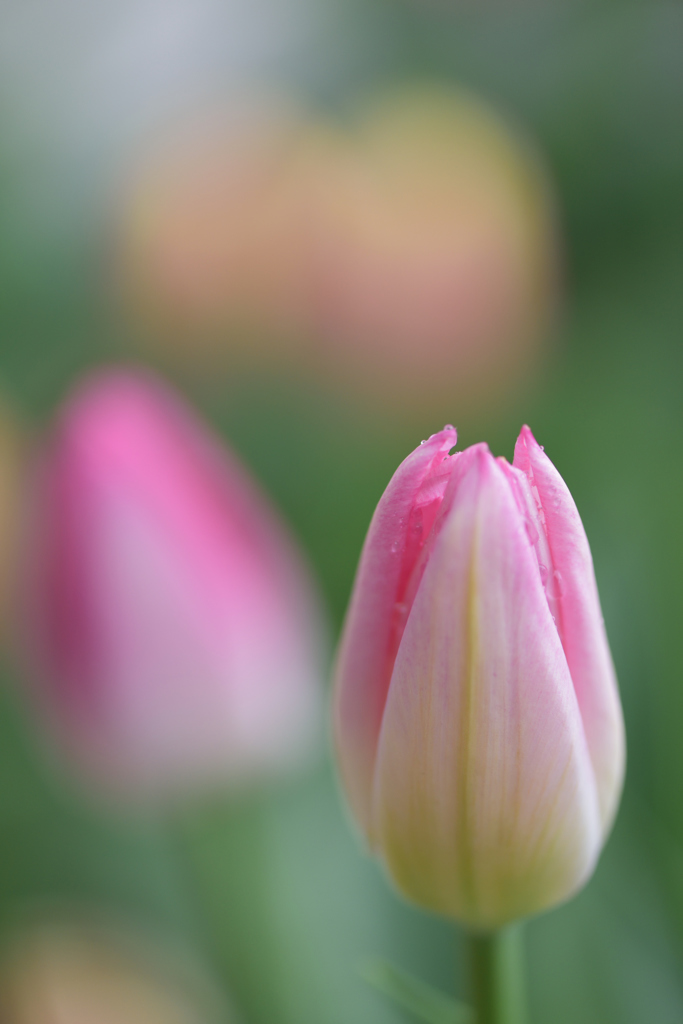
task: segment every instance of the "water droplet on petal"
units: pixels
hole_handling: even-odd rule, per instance
[[[529,519],[525,519],[524,521],[525,529],[530,543],[533,547],[537,543],[538,539],[538,532],[533,522]]]
[[[426,439],[422,439],[424,440],[421,440],[420,445],[422,445],[426,444]]]
[[[539,563],[539,570],[542,584],[545,586],[546,582],[548,578],[548,570],[546,566]]]
[[[564,581],[562,576],[559,571],[554,571],[553,576],[555,583],[556,588],[558,596],[562,596],[564,592]]]

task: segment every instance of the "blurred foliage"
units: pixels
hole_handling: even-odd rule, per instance
[[[683,8],[675,2],[518,0],[482,5],[453,0],[357,0],[337,15],[345,36],[365,38],[346,60],[331,50],[327,77],[323,54],[307,69],[289,74],[323,103],[338,107],[369,86],[414,75],[451,79],[477,89],[534,132],[551,165],[561,200],[568,284],[565,317],[538,381],[504,407],[453,417],[465,445],[486,437],[495,452],[509,456],[520,424],[526,420],[570,484],[589,534],[625,707],[629,744],[628,784],[619,820],[593,881],[572,903],[529,924],[529,979],[533,1021],[561,1024],[664,1023],[683,1019],[683,701],[680,636],[683,617],[683,419],[681,402],[683,309],[680,188],[683,177]],[[405,1018],[362,980],[361,967],[370,957],[385,957],[448,993],[464,995],[459,937],[449,925],[401,904],[363,853],[344,814],[329,764],[287,786],[228,807],[215,802],[179,815],[172,828],[92,807],[55,772],[16,698],[18,671],[8,668],[0,712],[0,925],[7,931],[25,914],[72,905],[96,905],[198,949],[253,1024],[391,1024]],[[301,538],[324,587],[334,622],[339,626],[369,516],[395,465],[419,440],[412,430],[390,429],[292,379],[259,377],[214,385],[183,385],[264,482]],[[16,204],[32,155],[0,152],[0,383],[28,422],[44,419],[76,373],[92,363],[128,355],[101,284],[106,257],[100,222],[84,216],[45,236],[24,223]],[[443,425],[425,421],[422,437]]]

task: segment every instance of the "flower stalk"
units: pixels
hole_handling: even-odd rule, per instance
[[[522,928],[518,925],[513,925],[490,933],[471,933],[469,939],[470,966],[472,983],[472,1000],[474,1008],[474,1024],[528,1024],[524,971],[524,957]]]

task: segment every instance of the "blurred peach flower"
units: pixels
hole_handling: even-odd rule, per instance
[[[120,282],[135,320],[151,346],[176,352],[183,360],[198,358],[211,365],[228,349],[231,361],[256,363],[282,352],[291,359],[291,348],[308,330],[304,320],[306,304],[301,293],[306,277],[298,186],[292,175],[292,157],[304,124],[295,109],[257,109],[241,116],[219,118],[208,116],[175,135],[152,156],[133,183],[126,204],[121,246]]]
[[[413,85],[367,102],[347,127],[293,113],[241,121],[241,127],[205,132],[200,141],[150,162],[132,191],[122,229],[121,261],[124,290],[136,323],[159,349],[172,347],[187,365],[287,367],[383,410],[439,410],[492,399],[521,381],[534,362],[551,323],[558,290],[558,242],[554,204],[548,179],[535,149],[487,104],[465,91]]]
[[[0,1016],[4,1024],[210,1024],[220,1019],[213,998],[184,962],[170,961],[136,941],[123,941],[97,928],[52,925],[34,928],[17,938],[6,953],[0,973]]]
[[[337,158],[324,177],[327,250],[317,262],[325,267],[317,311],[322,354],[328,371],[384,405],[433,406],[434,401],[458,402],[504,387],[526,367],[545,331],[555,290],[556,251],[550,199],[543,174],[534,155],[494,111],[472,96],[424,89],[390,95],[367,107],[358,125],[356,151],[344,161]]]

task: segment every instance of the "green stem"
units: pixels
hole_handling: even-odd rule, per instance
[[[472,986],[472,998],[475,1011],[475,1024],[527,1024],[524,972],[523,941],[521,926],[514,925],[489,934],[471,934],[469,939]]]

